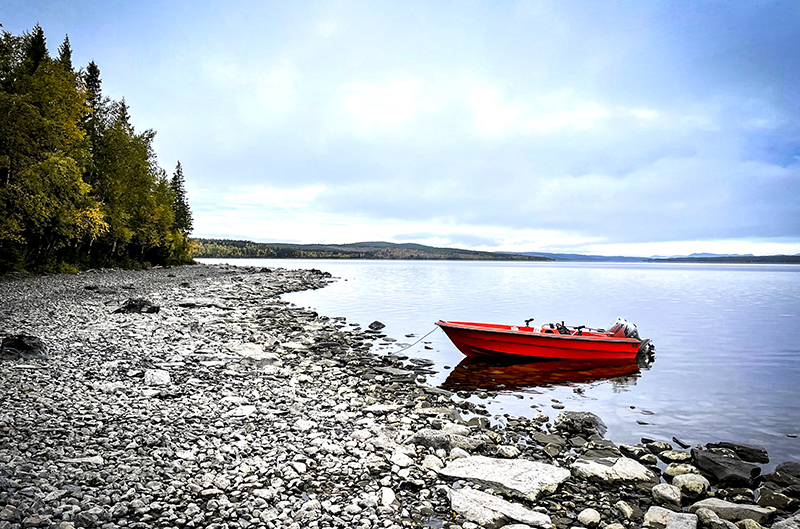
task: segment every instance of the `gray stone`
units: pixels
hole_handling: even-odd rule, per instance
[[[681,490],[679,491],[687,498],[693,500],[705,496],[708,492],[710,488],[710,484],[706,478],[700,475],[688,473],[678,475],[673,478],[672,484]]]
[[[683,463],[669,463],[662,474],[669,478],[673,478],[679,475],[688,474],[698,474],[701,472],[697,468],[692,465]]]
[[[495,496],[469,488],[458,490],[448,488],[448,496],[450,500],[452,510],[460,514],[466,518],[489,529],[494,529],[504,526],[509,521],[515,521],[534,527],[539,527],[545,529],[551,529],[551,519],[545,514],[530,510],[519,504],[509,502]]]
[[[442,432],[438,430],[428,429],[421,429],[405,440],[404,444],[411,444],[420,445],[436,449],[440,448],[449,451],[455,448],[460,448],[471,452],[484,444],[484,441],[459,435]]]
[[[795,514],[795,515],[780,521],[772,525],[772,529],[800,529],[800,513]]]
[[[573,434],[584,434],[590,437],[593,433],[604,437],[607,427],[600,417],[590,412],[585,412],[563,411],[557,416],[554,422],[554,428]]]
[[[677,486],[665,483],[661,483],[652,488],[652,494],[655,501],[660,505],[667,505],[680,506],[681,502],[681,491]]]
[[[525,460],[514,460],[490,458],[483,456],[472,456],[451,461],[447,466],[440,470],[440,474],[457,479],[468,479],[494,488],[506,494],[520,497],[533,501],[543,494],[555,492],[559,485],[570,477],[570,472],[566,469],[543,463]]]
[[[675,513],[667,518],[666,529],[696,529],[698,524],[698,518],[695,514]]]
[[[684,452],[673,450],[665,450],[658,453],[658,458],[662,461],[668,464],[671,463],[685,463],[691,460],[691,454]]]
[[[651,506],[644,516],[643,526],[652,529],[665,529],[667,525],[669,517],[677,513],[673,511],[657,506]]]
[[[700,508],[707,508],[715,512],[720,518],[734,522],[748,518],[754,520],[762,525],[769,522],[774,514],[773,510],[746,504],[738,504],[716,498],[707,498],[694,504],[689,507],[689,511],[693,513]]]

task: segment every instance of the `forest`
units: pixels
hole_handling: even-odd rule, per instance
[[[495,261],[553,261],[551,258],[516,254],[433,247],[414,243],[367,242],[333,245],[323,244],[306,244],[260,243],[242,240],[214,239],[197,238],[192,240],[195,247],[195,256],[199,258],[272,258],[317,259],[429,260],[472,260]]]
[[[43,29],[38,25],[18,36],[2,29],[0,40],[0,271],[73,272],[83,269],[114,266],[136,268],[192,262],[192,244],[188,236],[192,229],[192,216],[186,196],[183,169],[179,161],[171,177],[159,165],[153,147],[155,130],[136,131],[131,123],[130,110],[124,99],[116,101],[104,96],[99,66],[92,61],[86,67],[76,68],[72,62],[72,48],[66,35],[55,56],[49,54]]]

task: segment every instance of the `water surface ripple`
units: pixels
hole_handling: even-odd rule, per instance
[[[341,316],[364,326],[376,319],[386,324],[385,332],[405,344],[430,331],[438,319],[518,324],[533,316],[538,324],[564,320],[571,325],[606,326],[619,315],[637,324],[643,337],[651,338],[657,347],[656,360],[650,368],[607,378],[587,376],[574,382],[546,380],[546,385],[501,383],[499,395],[483,400],[500,421],[504,413],[530,416],[537,408],[554,418],[560,408],[594,411],[609,425],[608,437],[618,442],[637,442],[644,436],[667,440],[675,435],[693,444],[724,440],[760,445],[768,448],[773,465],[782,461],[800,460],[800,344],[796,331],[800,326],[800,265],[752,265],[585,263],[529,263],[302,260],[226,260],[232,264],[294,268],[319,268],[341,279],[322,290],[286,294],[286,300],[329,316]],[[429,377],[429,384],[446,385],[453,371],[464,380],[457,368],[463,357],[439,329],[426,339],[431,350],[419,344],[403,354],[433,359],[438,373]],[[504,373],[489,371],[489,378],[474,369],[478,383],[490,384]],[[377,352],[390,352],[400,347],[396,344],[383,346]]]

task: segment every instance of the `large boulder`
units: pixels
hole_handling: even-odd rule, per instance
[[[708,498],[695,503],[689,507],[689,512],[694,513],[699,509],[704,508],[708,508],[717,514],[720,518],[734,522],[746,519],[751,519],[763,525],[768,523],[774,514],[774,510],[748,504],[738,504],[715,498]]]
[[[770,462],[767,450],[765,448],[751,445],[739,444],[727,442],[719,442],[717,443],[706,443],[706,449],[715,448],[724,448],[733,450],[738,457],[747,462],[765,464]]]
[[[160,311],[160,307],[154,304],[148,300],[143,298],[130,298],[121,306],[112,312],[116,313],[120,313],[124,314],[129,313],[157,313]]]
[[[559,485],[570,477],[570,472],[563,468],[543,463],[520,459],[516,460],[491,458],[483,456],[474,456],[453,460],[438,472],[442,475],[458,479],[467,479],[493,488],[508,495],[520,497],[533,501],[543,494],[555,492]]]
[[[607,430],[607,427],[600,417],[590,412],[584,412],[564,411],[557,416],[554,422],[554,428],[571,434],[584,435],[588,437],[594,434],[604,436]]]
[[[800,462],[785,462],[777,465],[775,471],[784,473],[792,476],[800,480]]]
[[[728,457],[724,455],[694,448],[691,451],[693,464],[710,477],[714,481],[724,486],[731,487],[742,487],[752,488],[756,477],[760,474],[761,468],[756,465],[751,464],[734,457]]]
[[[570,467],[573,475],[579,478],[608,483],[626,483],[649,482],[657,484],[660,479],[653,472],[634,460],[624,457],[615,458],[589,459],[579,458]]]
[[[530,510],[519,504],[512,503],[490,494],[469,488],[459,490],[449,489],[448,494],[452,510],[460,514],[469,520],[490,529],[494,529],[506,526],[510,521],[522,523],[529,527],[537,527],[545,529],[550,529],[552,525],[550,518],[545,514]]]
[[[7,357],[15,357],[27,359],[43,359],[48,357],[48,348],[44,342],[39,338],[31,335],[21,334],[5,337],[0,345],[0,358]]]

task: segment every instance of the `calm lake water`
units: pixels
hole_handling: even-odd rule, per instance
[[[483,400],[498,421],[506,414],[531,416],[538,409],[554,418],[562,404],[568,410],[596,412],[610,428],[607,437],[617,442],[637,443],[642,436],[670,441],[674,435],[694,445],[714,441],[731,441],[767,447],[772,461],[766,470],[783,461],[800,459],[800,266],[779,265],[639,264],[289,260],[200,260],[204,262],[288,268],[315,268],[328,271],[340,279],[324,289],[290,294],[283,299],[331,317],[340,316],[364,326],[377,319],[387,325],[383,332],[399,341],[372,349],[379,354],[395,352],[433,330],[438,319],[518,324],[533,316],[538,324],[561,321],[571,325],[608,326],[618,315],[636,323],[642,337],[651,338],[657,347],[655,362],[648,368],[633,366],[594,369],[586,366],[477,366],[462,362],[464,357],[439,329],[402,354],[434,360],[436,373],[427,377],[430,384],[455,389],[469,386],[500,391],[496,396]]]

